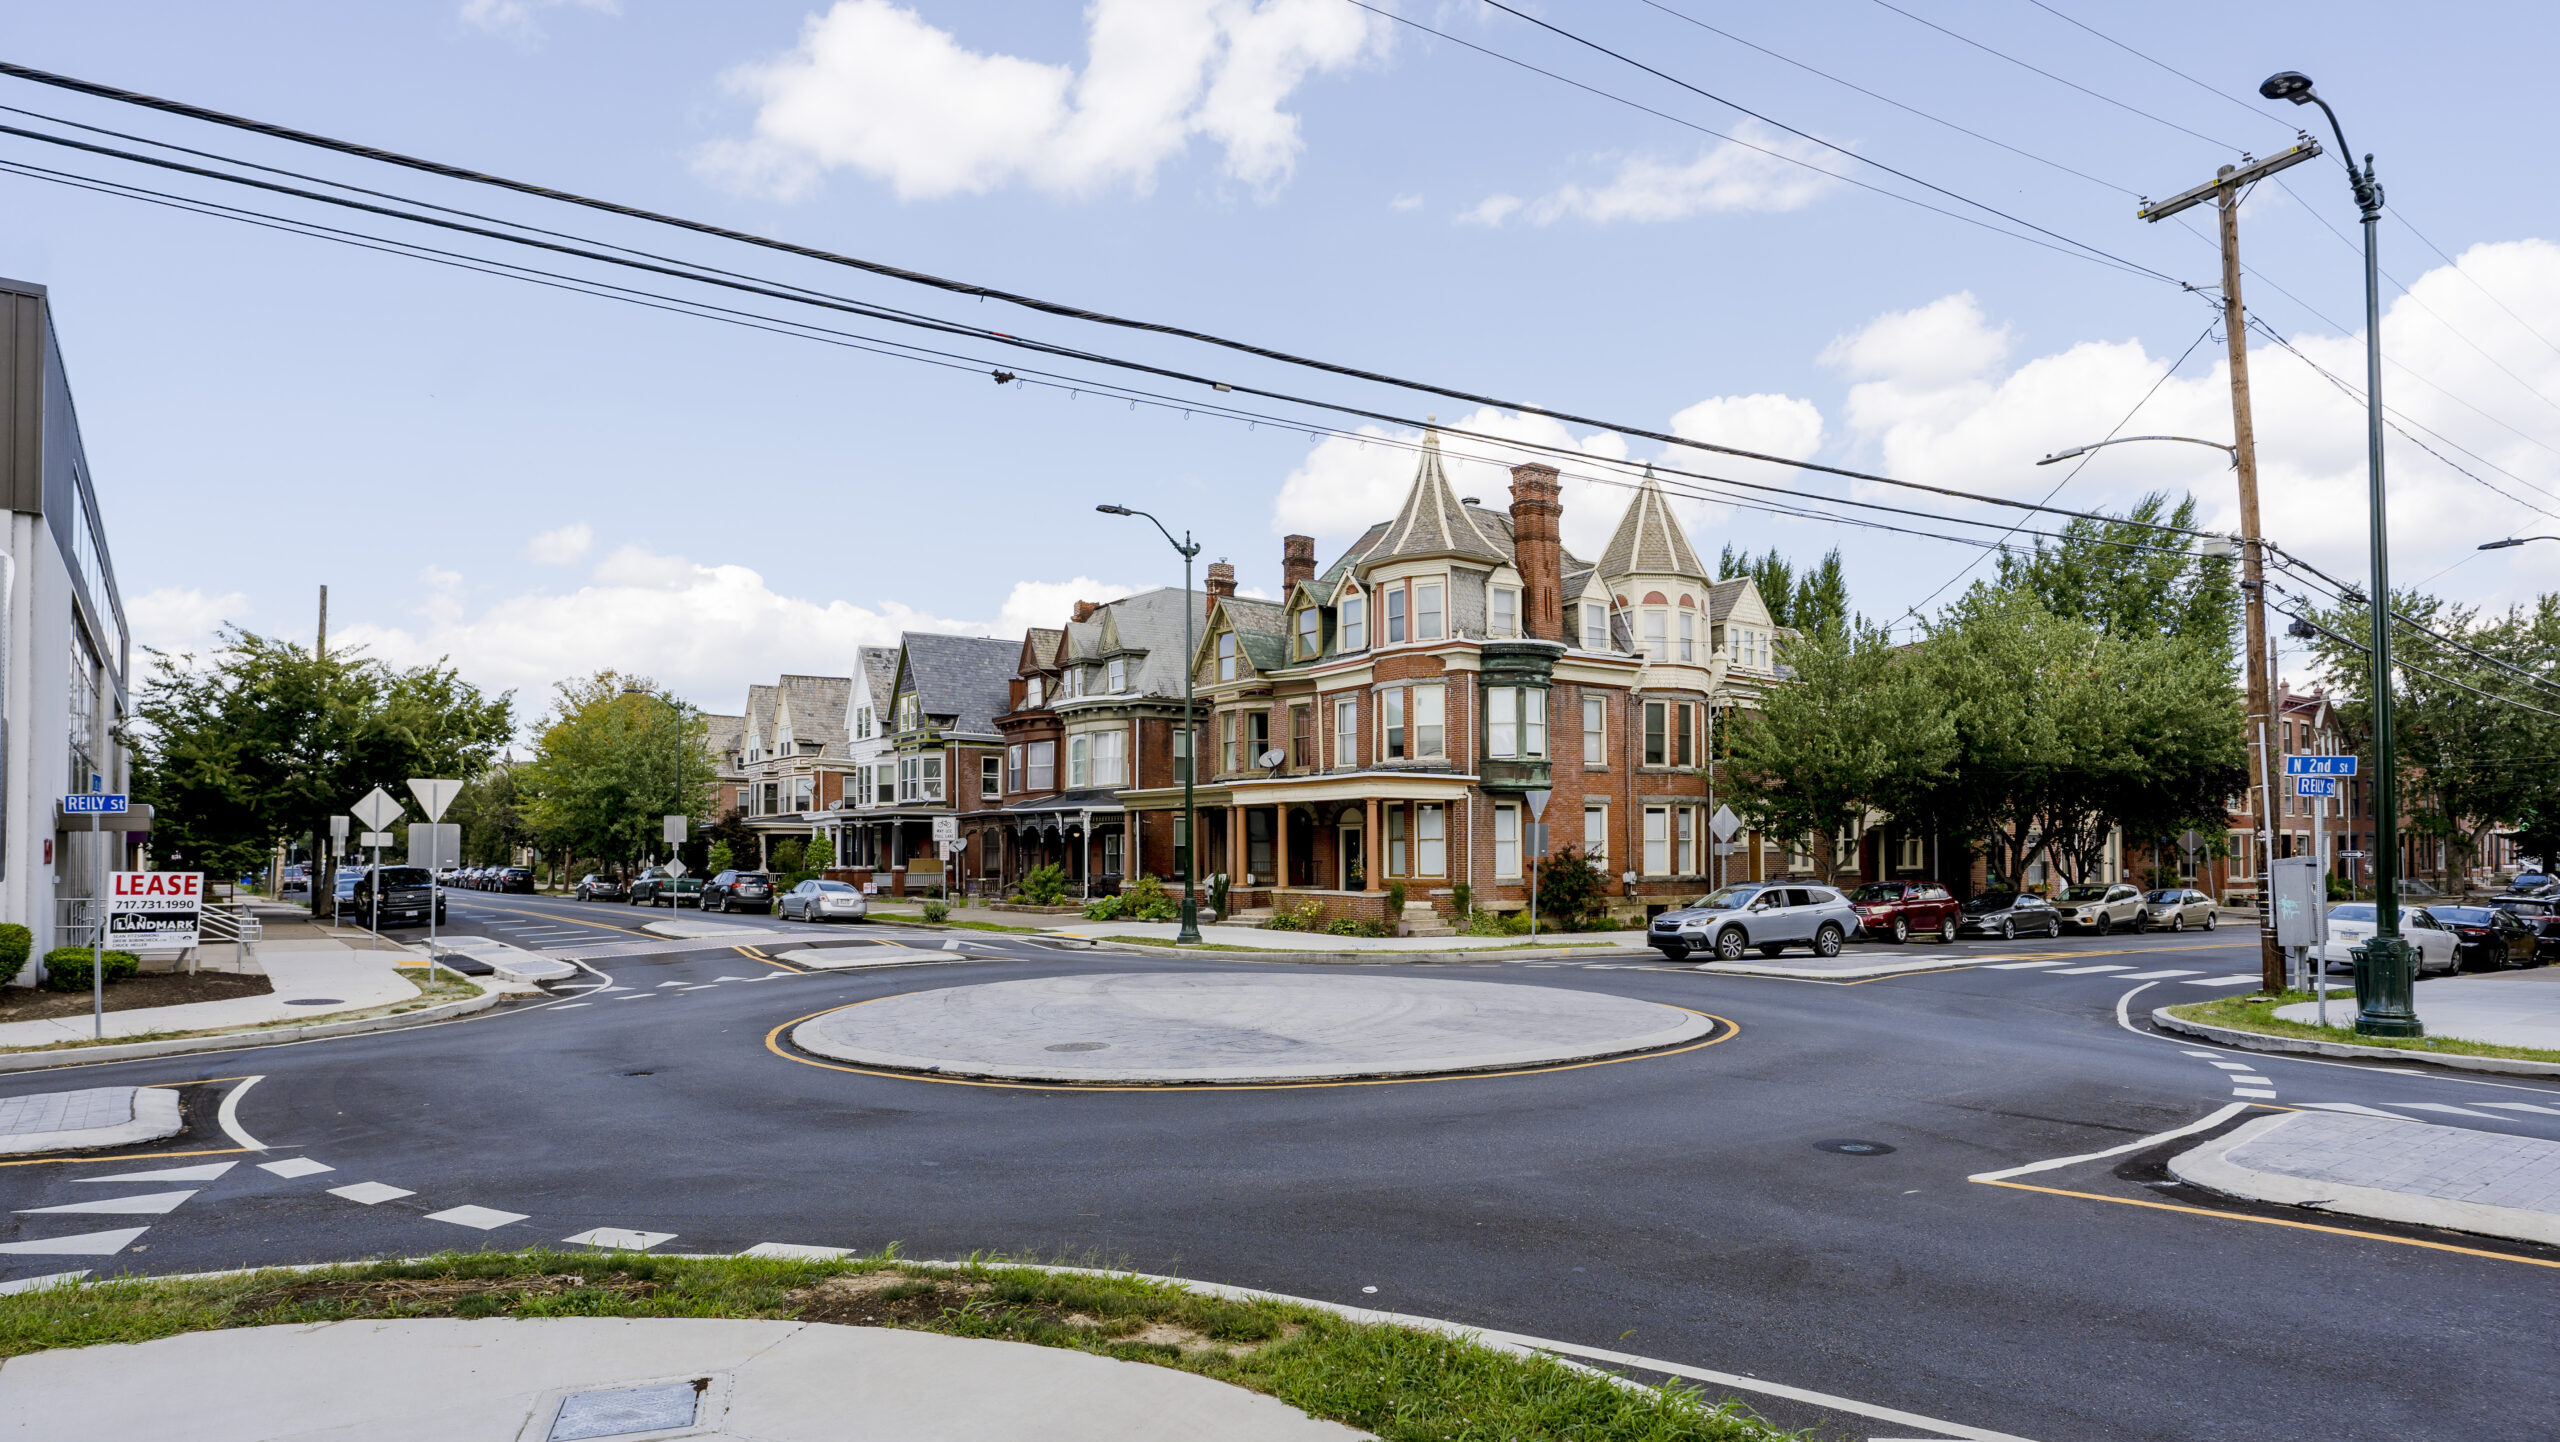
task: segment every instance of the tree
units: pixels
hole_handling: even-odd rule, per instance
[[[812,872],[823,872],[834,867],[836,863],[833,841],[829,833],[822,830],[813,836],[806,846],[802,860],[803,867]]]
[[[2189,555],[2178,538],[2154,528],[2162,524],[2192,531],[2197,523],[2197,505],[2191,495],[2170,510],[2165,495],[2151,492],[2114,520],[2071,519],[2050,547],[2040,538],[2030,554],[2003,552],[1998,558],[1998,588],[2030,594],[2052,614],[2087,623],[2114,637],[2162,637],[2205,645],[2229,655],[2236,636],[2241,605],[2233,561]]]
[[[520,848],[534,844],[531,828],[523,814],[515,769],[503,759],[466,784],[448,809],[446,819],[462,828],[462,858],[483,865],[513,862]]]
[[[1609,876],[1589,858],[1579,844],[1569,843],[1538,859],[1536,899],[1541,922],[1558,930],[1578,929],[1607,914]]]
[[[608,669],[589,677],[557,683],[553,707],[535,741],[532,758],[516,769],[523,813],[539,845],[556,857],[580,857],[613,867],[626,867],[642,853],[663,847],[659,821],[672,804],[691,819],[708,814],[715,778],[704,760],[706,723],[698,713],[683,713],[646,682]]]
[[[397,669],[350,648],[319,657],[306,648],[227,626],[210,656],[150,650],[154,666],[136,703],[135,791],[155,808],[154,839],[161,856],[217,874],[238,875],[262,863],[276,844],[292,837],[324,838],[330,818],[377,785],[405,801],[408,777],[473,777],[512,732],[511,693],[487,698],[444,663]]]
[[[1836,546],[1798,579],[1794,594],[1785,605],[1785,624],[1808,635],[1836,639],[1850,628],[1849,598],[1840,554]]]

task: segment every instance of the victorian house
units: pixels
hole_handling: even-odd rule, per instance
[[[844,771],[838,784],[839,798],[831,808],[827,823],[838,868],[886,869],[877,851],[882,832],[862,823],[863,818],[883,813],[896,805],[895,766],[890,724],[899,650],[895,647],[859,646],[844,715]]]
[[[817,834],[840,795],[844,777],[845,707],[852,680],[841,676],[784,675],[773,685],[752,685],[741,733],[742,745],[733,779],[724,779],[722,787],[740,800],[736,808],[758,844],[755,857],[737,857],[738,864],[769,868],[773,844],[785,839],[807,839]]]
[[[871,804],[850,811],[839,809],[826,818],[843,839],[841,853],[857,859],[857,880],[899,895],[911,889],[959,889],[986,875],[992,858],[959,829],[963,846],[947,857],[935,838],[936,821],[990,810],[1002,804],[1003,737],[995,718],[1009,709],[1011,684],[1021,659],[1021,644],[1010,640],[911,632],[902,635],[885,685],[868,693],[887,706],[872,717],[883,729],[869,764]],[[862,685],[875,685],[867,665]]]
[[[1563,549],[1557,471],[1543,464],[1514,467],[1507,513],[1453,494],[1432,432],[1403,505],[1320,571],[1310,538],[1285,538],[1282,599],[1270,603],[1235,596],[1232,568],[1212,566],[1205,627],[1192,658],[1208,751],[1199,794],[1204,872],[1228,876],[1232,911],[1318,901],[1328,915],[1384,919],[1387,886],[1403,887],[1408,923],[1427,928],[1463,883],[1476,906],[1512,911],[1527,905],[1528,867],[1542,821],[1550,847],[1577,845],[1613,877],[1613,909],[1630,917],[1695,898],[1710,876],[1708,747],[1716,708],[1746,703],[1775,678],[1774,630],[1749,580],[1711,581],[1655,480],[1643,479],[1596,563]],[[1181,787],[1161,784],[1122,793],[1133,822],[1180,813]],[[1144,869],[1167,873],[1171,846],[1143,853]]]

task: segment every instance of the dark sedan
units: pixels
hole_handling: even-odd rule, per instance
[[[2457,937],[2461,964],[2465,967],[2499,968],[2535,965],[2538,938],[2535,932],[2507,911],[2490,906],[2454,906],[2438,905],[2427,908],[2439,925]]]
[[[2490,899],[2487,906],[2510,914],[2536,935],[2536,957],[2543,963],[2560,962],[2560,900],[2538,895],[2501,895]]]
[[[618,878],[598,873],[591,873],[579,879],[575,885],[573,893],[575,899],[582,901],[611,900],[623,900],[628,890]]]
[[[531,869],[526,867],[507,867],[495,874],[490,889],[504,893],[516,893],[531,894],[536,890],[534,875]]]
[[[2025,936],[2059,937],[2063,926],[2062,915],[2041,897],[2031,893],[2002,891],[1985,893],[1963,903],[1958,929],[1960,935],[1995,937],[2006,941]]]

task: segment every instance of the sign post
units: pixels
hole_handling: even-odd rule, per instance
[[[1731,839],[1741,827],[1740,819],[1729,806],[1719,806],[1710,820],[1710,831],[1716,842],[1717,865],[1715,871],[1715,885],[1720,890],[1725,883],[1723,857],[1733,853]]]
[[[419,828],[411,827],[410,865],[424,865],[430,877],[428,967],[430,984],[436,976],[438,916],[442,908],[441,873],[446,864],[459,864],[459,825],[442,825],[442,818],[464,783],[457,779],[409,778],[406,783],[431,823],[426,833],[433,843],[428,856],[422,861],[418,853]]]
[[[96,884],[94,907],[98,907],[93,934],[93,1035],[103,1041],[103,964],[104,942],[107,926],[106,905],[107,879],[101,817],[107,814],[127,814],[130,808],[129,797],[124,794],[102,792],[102,778],[93,775],[91,792],[65,796],[63,806],[66,814],[87,814],[91,815]]]
[[[1551,798],[1551,789],[1535,789],[1523,793],[1530,814],[1523,842],[1529,849],[1529,899],[1530,935],[1533,941],[1537,934],[1537,885],[1538,863],[1545,848],[1545,830],[1542,819],[1544,810]]]
[[[360,840],[372,849],[372,865],[368,880],[368,891],[371,906],[369,950],[373,949],[379,938],[380,868],[380,847],[390,840],[387,829],[403,812],[402,804],[377,785],[350,809],[352,815],[367,828]]]

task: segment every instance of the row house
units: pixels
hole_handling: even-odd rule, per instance
[[[723,773],[721,809],[735,812],[756,839],[755,866],[769,867],[773,844],[788,838],[806,839],[817,834],[826,814],[842,796],[845,700],[852,683],[847,677],[785,674],[775,683],[751,685],[733,756]]]
[[[858,882],[902,895],[910,889],[961,889],[986,876],[995,857],[969,827],[961,830],[964,847],[947,861],[935,839],[935,821],[993,810],[1002,804],[1003,738],[995,719],[1007,709],[1022,646],[1011,640],[912,632],[885,658],[866,647],[859,673],[847,688],[849,748],[839,759],[839,786],[849,798],[816,820],[834,839],[839,863]]]
[[[1557,471],[1543,464],[1514,467],[1507,513],[1453,493],[1432,431],[1403,504],[1320,572],[1308,537],[1284,541],[1282,598],[1267,602],[1236,596],[1231,566],[1211,566],[1204,628],[1191,659],[1205,725],[1199,807],[1203,872],[1228,876],[1233,910],[1320,902],[1329,915],[1384,919],[1386,886],[1401,884],[1417,926],[1462,883],[1476,905],[1512,911],[1526,905],[1533,793],[1549,793],[1543,820],[1553,844],[1575,843],[1615,877],[1619,913],[1643,914],[1692,899],[1711,876],[1709,743],[1718,710],[1751,703],[1776,677],[1774,627],[1750,580],[1711,581],[1654,478],[1641,482],[1598,562],[1563,549]],[[1182,808],[1179,779],[1121,794],[1133,822]],[[1158,875],[1178,873],[1171,829],[1163,849],[1145,848],[1137,865]]]

